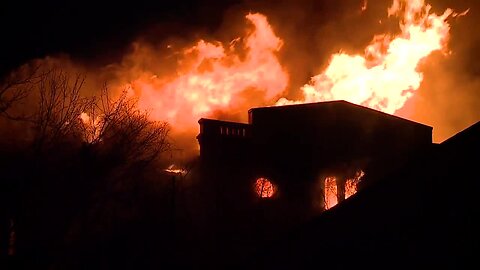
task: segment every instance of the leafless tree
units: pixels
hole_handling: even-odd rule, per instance
[[[12,107],[20,101],[24,99],[31,93],[33,89],[38,83],[43,74],[41,74],[39,66],[32,67],[25,67],[15,72],[13,72],[4,78],[0,83],[0,115],[6,116],[10,119],[19,119],[23,117],[19,115],[12,115],[9,111]]]
[[[157,158],[160,154],[170,150],[170,144],[168,139],[169,125],[165,122],[153,121],[149,119],[148,113],[139,109],[136,99],[129,97],[127,91],[123,91],[117,98],[112,99],[107,87],[105,86],[99,96],[94,98],[85,110],[83,121],[83,139],[91,145],[98,146],[103,154],[110,155],[131,162],[138,162],[149,163]]]
[[[17,107],[27,112],[19,117],[1,118],[9,124],[14,123],[22,133],[21,143],[15,144],[10,151],[0,146],[0,156],[8,157],[9,163],[1,164],[0,168],[6,174],[9,185],[14,187],[9,192],[16,201],[7,206],[16,222],[15,232],[19,234],[17,244],[19,255],[22,247],[28,246],[42,254],[52,252],[50,248],[63,245],[66,233],[72,228],[74,238],[78,236],[79,241],[74,244],[81,248],[85,234],[76,228],[85,228],[89,232],[94,228],[106,229],[104,223],[95,221],[107,218],[113,222],[128,219],[128,223],[144,213],[142,218],[151,217],[160,227],[169,216],[164,206],[169,189],[158,179],[164,175],[158,173],[157,161],[170,149],[168,123],[151,120],[147,112],[139,109],[137,101],[125,92],[114,96],[105,86],[99,95],[92,97],[83,96],[85,77],[81,75],[72,75],[60,69],[52,69],[36,73],[34,77],[24,81],[16,80],[3,87],[0,93],[2,114],[9,110],[17,112]],[[5,145],[11,144],[11,139],[0,135],[0,140]],[[43,239],[49,239],[50,246],[39,245]],[[152,199],[157,207],[148,208]]]
[[[80,91],[84,83],[85,79],[82,75],[77,75],[71,79],[67,73],[61,70],[54,69],[42,74],[36,86],[38,91],[38,100],[32,115],[27,119],[32,123],[34,134],[33,141],[34,149],[38,151],[44,150],[67,140],[80,137],[81,123],[79,117],[82,113],[92,101],[88,98],[82,97]]]

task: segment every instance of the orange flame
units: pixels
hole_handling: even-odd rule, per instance
[[[331,176],[325,178],[324,200],[325,210],[329,209],[337,204],[337,191],[336,178]]]
[[[367,10],[368,4],[368,0],[364,0],[362,4],[361,10],[362,12],[366,10]]]
[[[345,184],[345,199],[346,199],[353,195],[357,192],[357,188],[359,183],[365,174],[362,170],[358,171],[357,171],[354,177],[347,180]]]
[[[423,78],[418,68],[423,59],[435,51],[446,52],[450,27],[447,21],[449,17],[465,15],[467,11],[458,15],[448,8],[440,15],[431,12],[431,7],[422,0],[394,0],[388,11],[388,16],[396,16],[400,18],[400,34],[394,35],[384,34],[375,36],[362,54],[353,55],[342,52],[332,55],[328,67],[301,88],[304,97],[298,100],[278,99],[287,87],[289,77],[276,55],[282,47],[283,42],[274,32],[266,17],[258,13],[245,15],[250,27],[244,36],[227,43],[215,41],[200,40],[192,46],[166,56],[154,45],[139,41],[134,44],[134,51],[124,57],[121,63],[107,66],[100,72],[95,71],[96,81],[94,85],[107,80],[112,83],[109,88],[119,93],[125,90],[138,101],[139,109],[149,111],[151,120],[168,121],[172,126],[172,134],[183,147],[198,152],[197,145],[193,134],[198,132],[197,120],[202,117],[216,117],[228,115],[229,119],[222,120],[239,120],[236,114],[252,107],[276,104],[280,105],[335,100],[345,100],[393,114],[401,108],[420,86]],[[98,136],[94,130],[99,120],[95,117],[86,120],[86,115],[82,117],[85,126],[94,132],[86,141],[96,140]],[[76,72],[82,72],[83,67],[77,67],[68,61],[68,66]],[[361,9],[366,9],[369,2],[365,0]],[[168,51],[172,51],[175,45],[167,45]],[[65,62],[60,58],[53,62]],[[53,58],[47,58],[44,62],[49,62]]]
[[[256,13],[247,15],[246,19],[255,27],[248,34],[245,39],[237,39],[231,42],[227,49],[221,42],[209,42],[201,39],[192,47],[184,50],[179,57],[177,74],[171,77],[158,76],[149,72],[141,72],[139,77],[133,80],[127,86],[129,92],[139,97],[139,105],[141,109],[149,110],[152,119],[171,122],[178,131],[188,131],[197,129],[197,120],[202,117],[207,117],[217,111],[243,105],[242,103],[248,102],[248,106],[259,105],[267,101],[271,101],[286,88],[288,81],[288,76],[280,64],[275,54],[282,46],[282,40],[276,36],[264,15]],[[245,98],[249,91],[257,93],[255,99],[249,99]],[[242,42],[241,47],[238,46],[237,42]]]
[[[91,143],[96,141],[100,139],[101,127],[101,118],[97,116],[98,117],[90,117],[89,113],[83,112],[82,112],[79,117],[82,122],[83,126],[83,138],[85,142]]]
[[[327,210],[338,204],[337,178],[333,176],[329,176],[324,179],[324,204],[325,210]],[[358,170],[352,178],[346,179],[345,184],[345,199],[349,198],[357,192],[357,188],[359,183],[362,179],[365,174],[362,170]]]
[[[166,169],[164,169],[165,172],[174,175],[178,175],[185,176],[187,174],[187,170],[178,166],[174,164],[172,164]]]
[[[327,68],[321,73],[313,77],[310,83],[303,86],[303,100],[293,101],[283,98],[278,101],[277,105],[337,100],[344,100],[392,114],[401,108],[419,87],[422,81],[422,73],[417,70],[420,62],[433,52],[446,49],[450,27],[446,20],[451,16],[458,16],[451,9],[447,9],[442,15],[431,13],[431,5],[425,5],[424,0],[394,0],[393,4],[388,10],[388,16],[395,15],[401,17],[400,26],[401,32],[398,36],[382,35],[377,35],[365,49],[364,55],[351,55],[341,52],[333,55]]]

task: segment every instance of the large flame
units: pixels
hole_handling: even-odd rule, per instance
[[[447,9],[441,16],[431,12],[431,6],[425,4],[423,0],[394,0],[393,4],[388,10],[388,15],[401,17],[400,24],[401,33],[395,37],[387,34],[376,35],[366,48],[363,55],[351,55],[341,52],[333,55],[327,68],[321,73],[313,77],[310,82],[302,87],[303,100],[293,101],[283,98],[278,101],[277,105],[337,100],[344,100],[392,114],[401,108],[420,86],[422,79],[422,74],[418,69],[419,63],[434,51],[445,50],[449,36],[450,27],[446,19],[451,16],[458,16],[451,9]]]
[[[171,122],[177,131],[186,130],[196,130],[198,118],[211,116],[214,112],[241,106],[246,103],[250,106],[258,106],[266,102],[270,102],[286,88],[288,81],[288,76],[280,64],[275,54],[282,47],[282,40],[275,35],[265,16],[257,13],[245,16],[253,26],[253,30],[249,32],[245,39],[237,39],[231,42],[228,48],[219,42],[208,42],[204,40],[200,40],[192,47],[185,49],[179,56],[177,73],[168,77],[158,76],[147,69],[127,85],[131,93],[139,97],[140,108],[149,110],[152,119]],[[255,99],[247,99],[248,91],[255,92]]]
[[[432,13],[430,5],[425,4],[424,0],[394,0],[388,11],[388,16],[396,16],[400,18],[400,33],[396,35],[384,34],[375,36],[362,54],[353,55],[342,52],[332,55],[328,66],[323,72],[311,78],[310,82],[301,87],[303,98],[297,100],[279,99],[288,86],[289,76],[276,55],[284,43],[274,32],[265,15],[257,13],[246,14],[246,20],[250,24],[244,37],[235,39],[229,43],[215,41],[199,40],[192,46],[177,50],[175,45],[169,45],[167,54],[148,42],[140,41],[134,43],[133,52],[124,56],[120,64],[109,65],[99,72],[91,72],[97,83],[108,81],[111,90],[117,93],[127,90],[130,95],[136,99],[141,110],[148,110],[151,120],[168,121],[172,127],[172,134],[179,142],[181,148],[188,149],[198,147],[194,138],[198,130],[197,120],[202,117],[216,117],[231,118],[226,120],[239,120],[237,113],[246,117],[245,111],[251,107],[270,105],[279,105],[336,100],[345,100],[392,114],[399,110],[420,86],[423,78],[418,65],[434,51],[448,52],[447,46],[450,27],[447,21],[449,17],[463,15],[454,13],[450,8],[439,14]],[[85,140],[90,141],[97,139],[98,118],[86,113],[80,116],[88,133]],[[366,10],[368,1],[364,1],[362,9]]]

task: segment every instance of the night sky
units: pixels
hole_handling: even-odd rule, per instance
[[[137,35],[155,25],[163,25],[161,33],[156,32],[158,39],[174,35],[185,35],[189,32],[201,29],[212,32],[221,23],[224,11],[241,1],[235,0],[216,1],[212,0],[164,1],[133,1],[129,4],[125,4],[120,1],[62,1],[58,0],[38,1],[15,1],[7,0],[0,3],[0,27],[2,35],[1,66],[1,74],[31,59],[61,52],[67,53],[75,59],[87,59],[94,58],[98,61],[108,62],[120,54]]]

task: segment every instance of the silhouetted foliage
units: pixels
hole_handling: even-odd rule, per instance
[[[14,72],[5,77],[0,83],[0,115],[5,116],[11,119],[17,119],[21,116],[12,115],[9,111],[10,108],[16,105],[21,101],[27,97],[32,90],[39,82],[42,76],[39,71],[39,66],[33,67],[26,67],[17,72]]]
[[[35,151],[46,151],[55,146],[61,146],[61,142],[69,140],[77,140],[81,137],[80,121],[79,116],[91,101],[87,98],[81,96],[80,91],[84,83],[85,78],[77,74],[72,81],[64,71],[54,69],[42,75],[38,83],[37,89],[39,97],[35,109],[29,119],[31,121],[34,135],[32,143]]]
[[[148,164],[157,158],[158,155],[170,149],[170,144],[167,140],[168,128],[168,124],[164,122],[157,122],[149,120],[148,114],[138,109],[135,99],[128,97],[128,93],[125,90],[117,99],[112,100],[106,86],[102,91],[100,97],[94,97],[85,110],[86,113],[83,128],[83,138],[90,146],[99,147],[100,153],[112,160],[116,160],[119,162],[143,163]]]
[[[0,131],[8,135],[0,138],[0,168],[4,175],[0,183],[2,206],[6,206],[5,211],[0,212],[2,241],[0,251],[4,255],[14,249],[13,258],[18,258],[17,267],[41,268],[56,267],[70,269],[85,266],[93,267],[102,265],[102,261],[115,259],[121,250],[134,254],[135,245],[151,241],[145,233],[157,240],[162,237],[170,223],[169,178],[161,169],[163,154],[170,150],[169,127],[167,123],[150,120],[147,112],[140,110],[135,99],[131,98],[124,92],[114,98],[105,85],[98,96],[81,96],[86,78],[82,75],[72,75],[60,69],[46,70],[36,69],[30,73],[14,74],[2,85]],[[161,232],[157,238],[152,234],[153,228],[143,231],[140,227],[145,222],[157,227]],[[125,257],[124,264],[135,262],[145,255],[137,252],[137,256]],[[17,236],[13,241],[5,241],[12,232]],[[118,243],[115,239],[131,239]],[[102,255],[100,249],[108,250]]]

